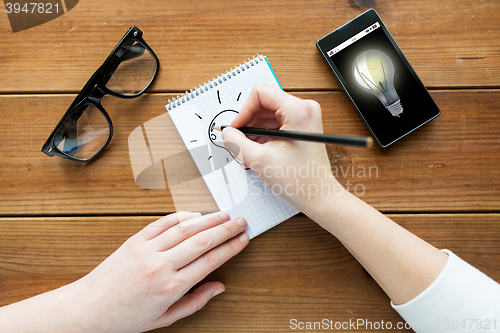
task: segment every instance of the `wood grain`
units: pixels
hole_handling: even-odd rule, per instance
[[[130,26],[135,25],[144,30],[144,37],[159,57],[162,69],[152,90],[158,92],[185,91],[199,84],[201,79],[212,78],[258,53],[268,55],[285,89],[302,90],[340,89],[321,58],[315,44],[317,40],[367,10],[369,5],[377,10],[410,62],[426,85],[433,88],[450,87],[500,87],[500,51],[499,34],[500,4],[495,0],[440,1],[422,0],[417,3],[403,0],[352,1],[296,0],[286,1],[286,5],[274,0],[252,1],[193,1],[179,0],[166,2],[159,0],[140,2],[126,0],[119,3],[112,1],[80,1],[73,10],[53,21],[19,33],[11,33],[6,14],[0,17],[0,34],[6,47],[0,49],[2,79],[0,83],[0,93],[78,92]]]
[[[431,94],[443,112],[438,118],[387,149],[378,148],[366,149],[335,146],[328,146],[333,168],[341,184],[380,210],[387,212],[406,212],[499,211],[500,177],[496,168],[500,161],[500,139],[497,134],[500,123],[500,90],[466,90],[461,91],[436,91]],[[172,95],[155,94],[129,101],[106,97],[103,103],[114,123],[115,133],[112,141],[106,152],[94,162],[87,164],[70,161],[56,156],[49,158],[39,150],[72,99],[72,96],[35,95],[31,96],[0,96],[0,179],[2,186],[0,193],[0,214],[4,216],[78,215],[165,214],[177,210],[169,194],[166,190],[145,190],[135,184],[129,157],[128,136],[137,126],[165,112],[164,104]],[[318,100],[322,106],[325,132],[338,134],[369,135],[367,130],[342,92],[295,93],[298,97]],[[183,201],[190,201],[191,209],[206,212],[217,209],[208,192],[192,192],[186,193]]]
[[[325,318],[336,321],[363,319],[374,321],[390,321],[395,324],[402,320],[390,306],[388,298],[366,272],[335,238],[303,215],[298,215],[251,241],[246,249],[209,276],[206,281],[219,280],[226,284],[228,291],[210,302],[202,311],[159,332],[283,332],[289,330],[290,320],[294,318],[300,321],[320,321]],[[157,217],[134,217],[24,218],[0,218],[0,306],[44,292],[71,282],[86,274],[108,256],[128,238]],[[398,214],[389,216],[403,226],[437,247],[449,249],[494,279],[500,282],[500,214]]]
[[[110,1],[80,1],[70,12],[48,23],[13,34],[6,14],[0,15],[0,34],[4,46],[0,50],[0,236],[0,307],[61,286],[84,276],[141,228],[163,215],[185,207],[207,213],[218,209],[206,189],[180,184],[184,192],[173,202],[174,181],[170,178],[168,190],[147,190],[136,186],[129,156],[128,136],[135,128],[162,114],[168,99],[207,81],[259,53],[268,57],[283,88],[302,98],[317,100],[322,106],[325,133],[368,136],[368,132],[315,48],[317,40],[370,8],[375,8],[442,111],[439,117],[386,150],[327,146],[333,171],[344,186],[412,232],[439,248],[447,248],[500,282],[500,176],[497,171],[500,160],[500,2],[494,0],[434,1],[376,0],[202,1],[190,0]],[[223,281],[228,289],[196,314],[157,332],[290,332],[290,320],[320,321],[326,318],[335,322],[363,319],[375,322],[402,322],[377,284],[336,239],[303,215],[298,215],[252,240],[246,249],[205,279]],[[86,165],[42,154],[41,147],[73,99],[130,26],[137,25],[161,61],[159,74],[148,95],[130,101],[106,96],[102,102],[114,123],[115,135],[104,155]]]

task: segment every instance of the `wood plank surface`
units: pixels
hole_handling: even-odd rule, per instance
[[[371,7],[377,10],[407,57],[425,84],[430,87],[500,87],[500,50],[499,35],[500,3],[496,0],[432,1],[380,0],[374,1],[352,0],[333,1],[313,0],[287,0],[286,5],[276,0],[250,1],[190,1],[184,0],[139,2],[126,0],[119,3],[112,1],[80,1],[74,9],[57,19],[31,29],[12,34],[6,14],[0,15],[0,32],[4,47],[0,48],[1,71],[0,93],[77,92],[96,70],[129,27],[135,25],[144,30],[144,37],[158,55],[162,69],[152,90],[159,92],[184,91],[200,84],[200,78],[210,78],[225,71],[257,53],[268,55],[285,89],[300,90],[340,89],[321,58],[315,44],[318,39],[339,27]]]
[[[500,160],[500,139],[498,135],[500,123],[500,90],[463,90],[458,91],[435,91],[431,94],[443,112],[439,117],[394,145],[386,149],[379,148],[365,149],[335,146],[328,146],[333,170],[344,187],[384,212],[448,212],[454,211],[499,212],[500,175],[497,171]],[[35,95],[31,96],[0,96],[0,180],[2,187],[0,194],[0,214],[4,216],[79,215],[165,214],[177,210],[167,190],[146,190],[135,185],[129,154],[128,136],[137,126],[165,112],[164,105],[171,95],[154,94],[130,101],[107,97],[103,103],[114,123],[115,132],[112,142],[103,155],[89,165],[71,161],[55,156],[50,158],[39,150],[74,96]],[[308,92],[295,95],[319,101],[323,108],[324,128],[327,133],[358,135],[368,135],[367,130],[342,92]],[[204,212],[213,211],[216,207],[208,192],[188,191],[184,199],[190,209]]]
[[[398,323],[402,318],[390,307],[388,298],[369,275],[335,238],[302,214],[285,222],[251,241],[246,249],[208,277],[205,281],[220,280],[226,284],[227,292],[213,300],[200,312],[158,332],[280,332],[289,331],[290,320],[294,318],[300,321],[320,321],[325,318],[340,322],[359,319]],[[56,288],[82,277],[118,248],[125,240],[157,217],[131,217],[25,218],[0,218],[0,306]],[[496,280],[500,282],[500,214],[394,214],[389,216],[407,229],[439,248],[447,248]]]
[[[180,162],[185,156],[176,131],[168,127],[166,148],[176,152],[160,164],[161,176],[147,181],[148,189],[138,187],[133,178],[137,160],[128,153],[149,151],[159,136],[146,125],[149,120],[165,114],[168,99],[207,81],[259,53],[267,56],[283,88],[302,98],[317,100],[322,106],[325,133],[368,136],[368,132],[316,49],[316,41],[370,8],[375,8],[442,111],[439,117],[390,147],[365,149],[327,145],[333,172],[343,186],[434,246],[449,249],[497,281],[500,281],[500,135],[500,2],[496,0],[454,0],[432,1],[378,0],[198,1],[194,0],[106,1],[80,1],[74,8],[58,18],[28,30],[13,33],[6,13],[0,15],[0,60],[0,307],[67,284],[87,274],[136,232],[160,216],[183,208],[207,213],[218,210],[209,192],[189,165]],[[290,320],[346,322],[359,319],[397,323],[403,320],[389,305],[389,299],[340,242],[303,215],[298,215],[252,240],[245,250],[206,278],[225,282],[228,291],[212,300],[205,309],[158,332],[290,332]],[[41,147],[77,93],[131,25],[139,27],[160,60],[160,72],[149,93],[132,101],[106,96],[102,102],[114,123],[114,138],[104,154],[92,163],[84,164],[42,154]],[[146,140],[129,146],[129,135],[140,126]],[[151,189],[154,184],[166,189]]]

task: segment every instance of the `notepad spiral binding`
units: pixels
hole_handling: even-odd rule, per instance
[[[240,65],[224,73],[208,82],[201,85],[197,88],[192,89],[176,97],[171,100],[169,99],[166,107],[168,111],[170,111],[195,98],[201,94],[203,94],[211,89],[220,85],[234,77],[244,71],[249,69],[253,66],[259,63],[259,61],[265,61],[265,57],[259,54]]]

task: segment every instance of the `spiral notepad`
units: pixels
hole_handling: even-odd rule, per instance
[[[244,103],[256,83],[261,82],[281,88],[277,79],[266,57],[259,55],[233,69],[169,102],[166,106],[168,112],[219,208],[229,213],[231,217],[243,216],[248,222],[247,234],[252,238],[296,214],[297,210],[287,202],[272,192],[257,176],[253,171],[244,169],[224,145],[220,133],[214,130],[215,125],[230,124]]]

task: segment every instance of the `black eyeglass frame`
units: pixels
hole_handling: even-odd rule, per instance
[[[159,72],[159,61],[156,55],[142,37],[143,33],[139,28],[132,26],[115,47],[104,62],[91,77],[74,100],[42,147],[42,151],[49,156],[57,155],[72,160],[82,162],[87,162],[91,161],[97,157],[106,149],[110,142],[113,135],[113,127],[112,122],[107,112],[102,106],[100,102],[103,97],[108,94],[117,97],[127,99],[139,97],[149,88]],[[56,136],[60,129],[70,117],[74,116],[84,105],[92,105],[100,110],[108,122],[110,131],[108,140],[98,152],[90,158],[82,159],[75,157],[60,151],[54,143]],[[156,69],[148,85],[141,91],[135,94],[125,95],[116,93],[106,87],[106,84],[114,73],[121,61],[112,63],[119,50],[125,45],[131,42],[136,42],[142,45],[152,56],[156,62]]]

